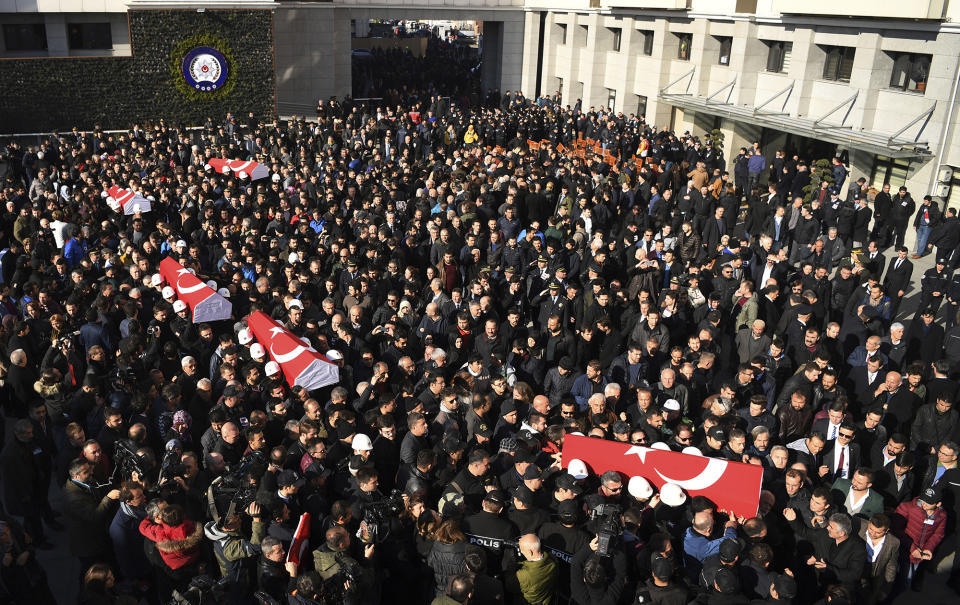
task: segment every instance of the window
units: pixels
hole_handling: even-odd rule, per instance
[[[581,25],[577,27],[579,29],[582,41],[582,46],[586,46],[589,35],[589,26],[585,25]]]
[[[654,39],[654,31],[639,31],[638,33],[641,37],[641,54],[648,56],[652,56]]]
[[[826,54],[823,73],[823,79],[837,81],[846,82],[850,82],[855,53],[855,48],[851,47],[845,47],[832,46],[828,47],[822,47]]]
[[[637,99],[637,107],[636,114],[638,118],[645,117],[646,112],[647,108],[647,97],[642,95],[636,95]]]
[[[621,48],[621,44],[622,28],[608,28],[612,35],[612,50],[615,52],[619,52]]]
[[[558,77],[556,78],[557,82],[557,93],[562,99],[564,81],[562,77]]]
[[[68,24],[68,40],[69,48],[73,50],[81,50],[112,49],[112,36],[110,23],[75,23],[73,24]]]
[[[931,55],[903,53],[891,53],[894,59],[894,63],[891,78],[890,87],[902,90],[924,92],[931,62]]]
[[[720,46],[719,50],[718,63],[721,65],[730,65],[730,58],[732,47],[732,37],[717,37]]]
[[[7,51],[35,51],[48,50],[45,25],[42,23],[32,23],[28,24],[3,24],[3,32],[5,43],[5,47]]]
[[[567,24],[559,24],[561,41],[562,46],[567,44]]]
[[[616,98],[617,94],[615,89],[607,89],[607,110],[614,111],[616,103]]]
[[[870,182],[880,187],[883,183],[890,183],[892,191],[896,191],[899,187],[904,185],[910,175],[911,168],[909,159],[896,159],[878,155],[874,157],[874,162],[871,174]]]
[[[766,69],[768,72],[785,73],[789,70],[790,59],[792,52],[792,42],[774,41],[769,41],[767,44],[769,48]]]
[[[681,60],[690,60],[692,43],[692,34],[688,33],[675,33],[675,35],[678,39],[679,42],[678,47],[678,53],[677,58]]]

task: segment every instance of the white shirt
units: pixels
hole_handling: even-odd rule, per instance
[[[868,533],[865,542],[866,543],[867,553],[870,558],[870,563],[875,563],[880,553],[885,542],[886,534],[876,543],[873,543]]]
[[[836,447],[833,452],[834,456],[834,468],[841,471],[839,476],[843,478],[849,478],[850,453],[849,446],[845,445],[844,446]],[[838,467],[840,452],[843,452],[844,458],[842,468]]]
[[[864,495],[858,499],[855,497],[853,489],[851,488],[845,501],[845,505],[849,514],[855,515],[861,511],[862,507],[869,495],[869,489]]]
[[[827,432],[828,440],[835,440],[837,436],[840,426],[840,424],[834,424],[828,422],[828,430]]]

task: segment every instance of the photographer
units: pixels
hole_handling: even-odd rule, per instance
[[[249,572],[252,566],[247,563],[261,553],[260,544],[265,535],[266,527],[260,505],[252,501],[245,510],[252,520],[250,538],[244,535],[242,514],[233,510],[232,502],[225,514],[205,525],[204,532],[207,538],[213,542],[214,553],[222,578],[229,584],[231,595],[238,596],[246,594],[250,584]],[[211,509],[216,507],[211,503]]]
[[[98,496],[99,490],[93,483],[93,466],[86,460],[81,458],[72,462],[68,468],[69,478],[64,487],[64,519],[68,534],[71,553],[80,559],[81,567],[85,569],[96,562],[111,559],[111,554],[107,526],[112,518],[114,506],[120,497],[120,489],[110,489],[103,497]]]
[[[259,590],[268,594],[277,601],[281,601],[296,588],[298,571],[298,565],[293,562],[286,562],[286,553],[280,540],[272,536],[266,536],[261,543],[261,552],[257,568],[257,585]]]

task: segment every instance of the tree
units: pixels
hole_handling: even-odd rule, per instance
[[[832,165],[830,159],[820,159],[815,161],[811,167],[811,179],[810,184],[802,188],[804,202],[810,202],[817,194],[821,188],[821,183],[825,181],[832,187],[835,181],[833,176]]]

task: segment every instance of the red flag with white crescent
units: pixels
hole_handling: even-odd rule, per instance
[[[220,173],[225,173],[224,168],[229,168],[229,171],[237,175],[244,174],[252,180],[256,180],[269,177],[269,170],[266,165],[255,161],[237,160],[227,160],[219,158],[211,158],[208,162],[211,167]]]
[[[117,206],[116,210],[121,212],[126,215],[131,215],[137,212],[145,213],[151,211],[151,202],[138,193],[131,190],[114,186],[110,186],[107,191],[108,196],[113,199]]]
[[[720,510],[730,511],[738,516],[753,517],[757,513],[762,483],[763,471],[762,466],[656,449],[607,440],[571,435],[567,435],[563,440],[562,466],[567,467],[571,459],[580,459],[597,475],[610,470],[618,471],[628,477],[641,476],[659,488],[668,483],[676,484],[691,496],[702,495],[714,502]]]
[[[178,300],[182,300],[190,308],[193,318],[193,323],[199,323],[229,319],[232,313],[232,304],[226,299],[202,281],[171,257],[166,257],[159,263],[159,271],[166,283],[174,289]]]
[[[289,386],[298,385],[311,390],[337,383],[339,379],[339,367],[270,317],[261,311],[255,311],[247,318],[247,324],[257,341],[268,351],[270,358],[279,365]]]
[[[302,513],[289,548],[286,561],[295,563],[299,568],[304,555],[308,550],[309,544],[311,517],[310,513]]]

